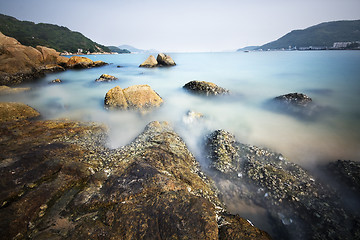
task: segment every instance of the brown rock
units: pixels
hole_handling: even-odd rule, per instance
[[[50,64],[56,64],[57,62],[57,60],[60,55],[60,53],[55,50],[54,49],[42,46],[37,46],[36,49],[42,54],[43,58],[43,63]]]
[[[39,70],[40,70],[45,73],[56,72],[65,71],[65,67],[64,69],[62,66],[55,64],[46,64],[48,65],[44,65],[40,67],[39,66]]]
[[[107,82],[116,80],[119,79],[115,77],[107,74],[103,74],[99,77],[101,78],[99,78],[94,81],[101,82]]]
[[[161,97],[147,85],[135,85],[127,88],[123,90],[118,86],[113,88],[109,90],[105,97],[105,107],[109,109],[126,109],[139,110],[145,113],[155,107],[159,107],[163,101]]]
[[[157,59],[158,65],[167,66],[174,66],[176,65],[172,58],[170,56],[163,53],[159,53],[157,57]]]
[[[104,104],[107,109],[127,109],[128,107],[128,106],[123,90],[118,86],[116,86],[108,91],[105,96]]]
[[[56,61],[57,65],[59,65],[63,67],[66,67],[67,63],[69,59],[69,58],[63,56],[59,56]]]
[[[85,57],[73,56],[68,60],[67,64],[67,68],[89,68],[93,66],[94,62],[90,59]]]
[[[4,95],[11,94],[15,94],[22,93],[26,91],[28,91],[31,89],[27,87],[25,88],[13,88],[6,86],[0,86],[0,94]]]
[[[126,99],[128,103],[128,107],[132,109],[136,109],[145,110],[160,106],[163,102],[162,98],[153,90],[151,88],[149,85],[135,85],[127,88],[123,90]]]
[[[157,67],[158,63],[157,61],[153,55],[151,55],[138,67],[145,67],[150,68]]]
[[[4,122],[21,120],[38,117],[41,114],[34,109],[27,105],[22,103],[8,102],[0,102],[0,122]]]
[[[62,83],[61,79],[54,79],[56,80],[52,80],[52,81],[48,83],[51,84],[56,83],[54,84]]]

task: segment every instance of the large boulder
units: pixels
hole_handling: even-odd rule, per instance
[[[208,136],[207,144],[208,156],[211,168],[216,172],[218,178],[217,182],[228,181],[232,184],[231,191],[218,184],[223,197],[230,199],[240,199],[246,202],[252,202],[264,208],[270,218],[272,230],[275,234],[273,238],[280,239],[351,239],[355,236],[360,237],[359,220],[350,213],[346,213],[340,202],[340,198],[329,188],[317,181],[315,177],[298,165],[289,161],[281,154],[262,148],[248,145],[238,142],[232,134],[223,130],[217,130]]]
[[[85,68],[102,66],[106,64],[102,61],[96,61],[94,62],[88,58],[75,56],[70,59],[62,56],[56,51],[53,49],[41,46],[35,48],[21,45],[16,39],[5,36],[0,31],[0,85],[16,85],[28,80],[32,80],[39,77],[44,76],[44,73],[60,71],[64,71],[67,68]]]
[[[183,86],[183,88],[191,92],[198,94],[209,96],[220,95],[229,94],[229,90],[220,87],[213,83],[204,81],[190,81]]]
[[[45,63],[52,64],[56,64],[58,60],[57,60],[60,55],[60,53],[53,49],[47,47],[41,46],[37,46],[36,49],[42,54],[43,58],[43,62]]]
[[[120,109],[124,110],[128,108],[127,100],[126,99],[124,94],[123,89],[118,86],[116,86],[108,91],[105,96],[104,102],[105,106],[105,108],[110,109]]]
[[[139,110],[142,112],[146,112],[156,107],[159,107],[163,102],[162,98],[153,90],[152,90],[150,86],[146,85],[136,85],[125,88],[127,89],[122,89],[118,86],[111,89],[106,93],[105,99],[104,103],[106,108],[111,109],[126,109]]]
[[[26,80],[32,79],[41,76],[41,73],[37,70],[37,66],[43,63],[43,57],[41,53],[33,47],[29,47],[21,45],[16,39],[8,37],[4,35],[0,32],[0,84],[5,85],[11,85],[18,84]]]
[[[88,58],[84,57],[77,56],[72,56],[67,62],[66,64],[66,68],[70,68],[81,69],[86,68],[97,67],[101,66],[106,65],[106,63],[102,61],[95,61],[95,62]]]
[[[31,107],[23,103],[9,102],[0,102],[0,122],[4,122],[21,120],[38,117],[40,115],[38,111],[37,111]]]
[[[163,66],[172,66],[176,65],[172,58],[170,56],[163,53],[159,53],[156,60],[157,60],[159,67],[160,65]]]
[[[157,61],[153,55],[151,55],[138,67],[142,67],[151,68],[156,67],[158,66],[158,62]]]
[[[90,59],[85,57],[76,56],[72,56],[68,61],[67,64],[67,68],[88,68],[92,67],[94,62]]]
[[[152,122],[130,145],[117,149],[106,149],[106,137],[103,127],[96,124],[61,121],[46,121],[32,122],[24,121],[0,125],[0,172],[1,176],[0,187],[0,228],[3,239],[89,239],[129,239],[271,239],[268,235],[250,224],[244,219],[227,213],[217,197],[216,190],[211,182],[201,171],[199,165],[182,140],[166,122]]]
[[[149,85],[134,85],[124,89],[124,94],[126,98],[128,103],[128,107],[131,109],[147,110],[151,109],[155,107],[159,107],[163,102],[162,98],[153,90],[151,88]]]

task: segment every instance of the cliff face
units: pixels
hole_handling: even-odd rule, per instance
[[[129,145],[119,149],[111,150],[105,147],[106,135],[104,127],[96,124],[62,121],[23,121],[4,122],[0,127],[0,136],[5,136],[0,139],[0,173],[2,177],[0,184],[0,221],[1,239],[25,238],[44,239],[217,239],[271,239],[266,233],[252,226],[245,219],[226,213],[217,197],[216,190],[211,182],[201,171],[195,159],[181,139],[166,122],[153,122]]]

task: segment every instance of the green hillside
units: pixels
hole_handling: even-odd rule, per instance
[[[360,41],[360,20],[356,20],[354,21],[339,21],[322,23],[302,30],[294,30],[275,41],[271,42],[259,47],[259,49],[279,49],[283,48],[287,49],[290,46],[299,48],[312,46],[319,47],[332,47],[334,42],[351,42]]]
[[[121,49],[115,46],[107,46],[111,51],[112,52],[116,52],[120,54],[128,53],[132,53],[127,49]]]
[[[85,52],[89,51],[92,52],[111,52],[108,48],[102,45],[98,44],[87,38],[79,32],[74,32],[65,27],[57,26],[57,25],[41,23],[37,24],[27,21],[20,21],[15,18],[1,14],[0,15],[0,31],[7,36],[17,39],[21,44],[35,47],[38,45],[46,46],[55,49],[60,52],[65,52],[65,51],[74,53],[81,49]]]

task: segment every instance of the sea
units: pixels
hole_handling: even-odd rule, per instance
[[[340,159],[360,161],[360,51],[257,51],[252,52],[190,53],[168,53],[176,63],[175,67],[155,68],[139,68],[139,65],[151,54],[88,55],[93,61],[101,60],[110,64],[102,67],[53,73],[23,86],[32,87],[30,91],[20,95],[0,97],[0,101],[16,101],[23,102],[39,111],[43,119],[64,119],[100,122],[108,126],[109,130],[108,148],[117,148],[130,143],[145,127],[150,121],[168,121],[174,129],[183,139],[204,170],[208,167],[202,150],[205,137],[214,130],[222,129],[233,133],[239,142],[266,148],[281,153],[290,161],[308,169]],[[135,111],[109,111],[104,108],[104,98],[107,91],[116,86],[123,88],[139,84],[147,84],[163,98],[164,102],[162,106],[147,114],[141,114]],[[313,103],[328,110],[315,118],[307,119],[283,112],[275,111],[266,104],[276,96],[294,92],[303,93],[312,98]],[[184,90],[183,86],[191,80],[209,81],[229,90],[231,94],[227,96],[206,97],[193,94]],[[103,73],[115,76],[119,80],[111,82],[94,82]],[[189,118],[188,111],[200,112],[204,117],[200,119]],[[63,80],[62,84],[48,84],[56,78]]]

